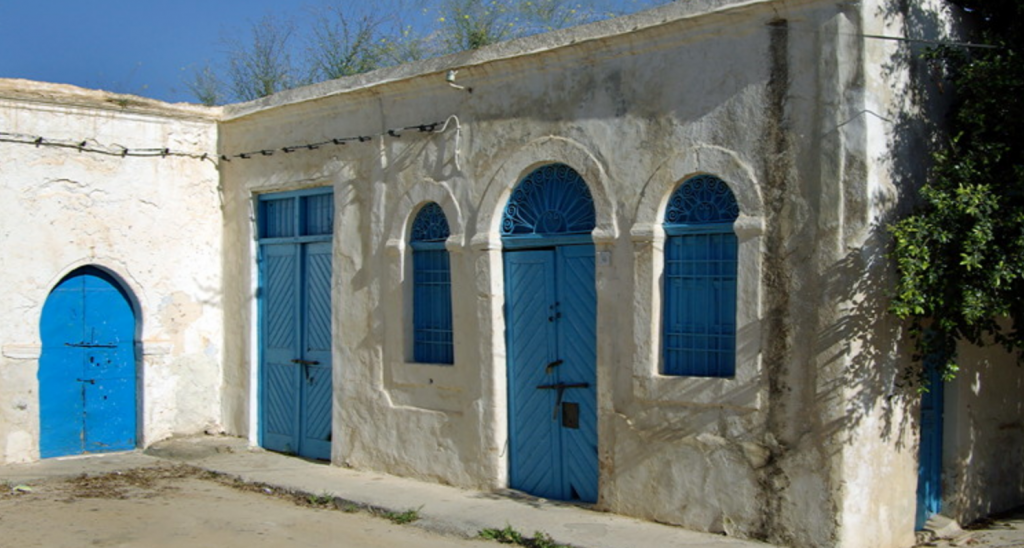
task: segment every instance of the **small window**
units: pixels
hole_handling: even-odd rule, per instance
[[[446,364],[454,363],[449,253],[444,246],[450,232],[444,212],[438,204],[430,202],[421,209],[413,222],[411,238],[413,269],[413,347],[414,361],[421,363]]]
[[[731,377],[735,375],[737,268],[738,243],[732,225],[740,213],[734,195],[724,182],[712,176],[697,176],[687,180],[672,194],[666,212],[664,226],[666,234],[665,251],[663,326],[663,373],[667,375],[713,377]]]

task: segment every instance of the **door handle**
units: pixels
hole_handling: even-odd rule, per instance
[[[319,365],[320,363],[321,362],[315,360],[311,360],[293,359],[290,363],[301,365]]]
[[[94,385],[95,383],[95,379],[75,379],[77,380],[75,381],[88,383]]]

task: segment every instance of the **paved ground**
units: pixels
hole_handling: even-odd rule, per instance
[[[509,493],[498,494],[464,490],[375,473],[349,470],[247,447],[245,441],[221,436],[173,440],[151,447],[146,454],[137,452],[53,460],[0,467],[0,482],[11,487],[41,485],[40,498],[49,497],[51,505],[13,516],[6,506],[0,506],[0,546],[62,546],[54,543],[32,543],[33,534],[41,535],[68,528],[76,541],[63,546],[89,546],[80,535],[95,534],[122,520],[126,526],[121,533],[98,537],[99,546],[221,546],[221,529],[257,537],[274,535],[278,545],[301,546],[324,538],[309,540],[301,534],[307,527],[321,527],[300,522],[282,527],[278,514],[282,509],[252,506],[257,493],[244,493],[245,499],[233,499],[218,489],[202,487],[192,481],[210,482],[201,478],[169,478],[166,484],[155,483],[148,494],[129,490],[129,504],[113,504],[118,498],[89,498],[93,507],[83,506],[81,519],[69,520],[67,510],[77,504],[66,503],[68,486],[51,488],[49,483],[86,474],[94,476],[176,463],[215,473],[222,478],[272,490],[331,500],[332,505],[343,508],[351,505],[399,514],[413,508],[420,519],[404,527],[417,534],[441,534],[446,546],[478,538],[480,530],[510,528],[529,536],[540,530],[555,542],[581,548],[766,548],[765,544],[687,530],[595,511],[571,505]],[[175,528],[158,536],[166,542],[153,544],[128,534],[154,528],[161,521],[173,521]],[[345,512],[305,509],[286,501],[277,501],[302,512],[325,513],[332,522],[345,516]],[[7,525],[34,517],[33,526],[18,525],[22,540],[14,544]],[[176,495],[193,491],[203,492],[203,498],[186,498],[184,507],[169,505]],[[350,525],[333,534],[331,545],[345,546],[348,530],[365,526]],[[14,502],[24,506],[35,492],[11,495],[0,503]],[[127,514],[132,506],[150,506],[149,513]],[[404,540],[403,546],[430,546],[418,540]],[[353,546],[387,546],[354,541]],[[249,544],[243,546],[270,546],[275,544]],[[389,522],[377,520],[387,527],[393,527]],[[258,521],[243,521],[247,516]],[[373,536],[391,533],[367,533]]]
[[[247,447],[245,440],[223,437],[202,437],[166,441],[141,452],[40,461],[35,463],[0,467],[0,546],[67,546],[156,547],[216,545],[220,548],[274,546],[362,546],[371,548],[463,546],[469,548],[499,545],[477,541],[480,530],[510,528],[530,536],[539,530],[556,542],[580,548],[767,548],[766,544],[691,531],[516,494],[468,491],[375,473],[349,470]],[[1024,548],[1024,512],[997,519],[950,539],[924,544],[920,546],[991,548]],[[417,520],[409,525],[394,525],[380,515],[396,517],[410,510]]]

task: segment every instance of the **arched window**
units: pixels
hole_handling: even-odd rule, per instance
[[[427,204],[419,211],[412,225],[411,240],[413,267],[413,345],[414,361],[421,363],[448,364],[454,363],[450,273],[449,255],[444,244],[450,233],[449,226],[443,211],[437,203],[432,202]]]
[[[736,319],[737,239],[732,226],[740,212],[734,195],[724,182],[713,176],[702,175],[689,178],[671,195],[665,215],[664,226],[666,235],[665,252],[663,326],[663,373],[667,375],[721,377],[735,376]]]

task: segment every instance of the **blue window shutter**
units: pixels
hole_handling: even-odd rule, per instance
[[[449,255],[443,244],[450,234],[447,221],[441,208],[435,203],[429,203],[421,209],[413,223],[411,246],[413,250],[413,360],[420,363],[454,364],[450,269]]]
[[[698,176],[685,181],[670,198],[665,220],[666,239],[663,299],[663,374],[670,375],[714,377],[731,377],[735,375],[737,250],[738,242],[731,225],[738,215],[738,207],[732,193],[722,180],[708,176]]]

